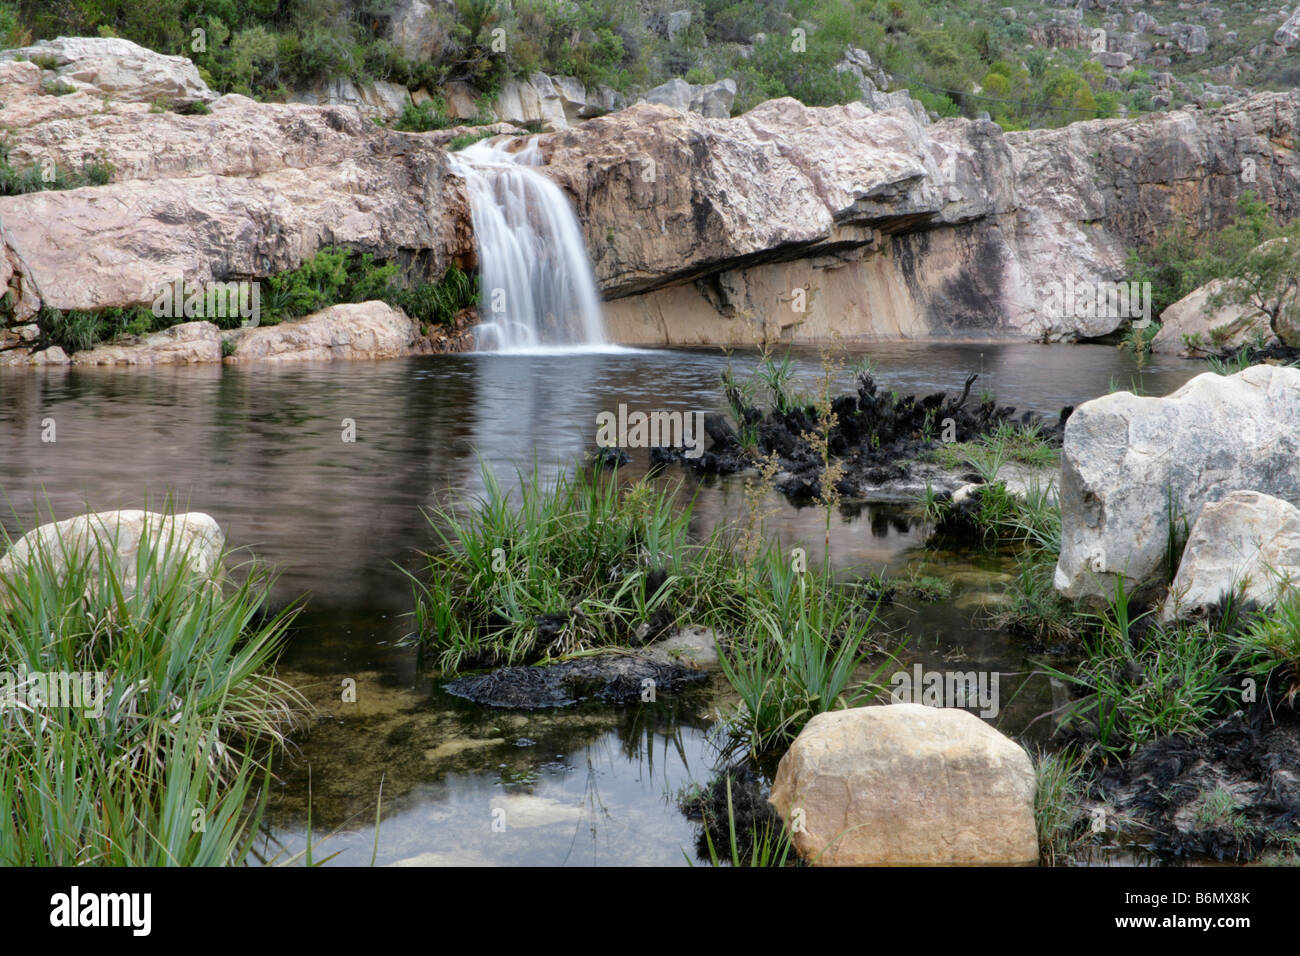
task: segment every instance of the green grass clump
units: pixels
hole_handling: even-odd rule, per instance
[[[1089,622],[1064,598],[1056,591],[1053,582],[1057,555],[1033,548],[1018,556],[1017,572],[1014,580],[1008,589],[1009,603],[992,611],[993,623],[1014,633],[1040,642],[1053,643],[1073,640],[1081,635]]]
[[[1036,780],[1034,810],[1041,862],[1045,865],[1053,865],[1063,858],[1079,835],[1079,805],[1085,795],[1088,774],[1086,770],[1087,752],[1067,748],[1056,753],[1038,752],[1034,760]]]
[[[1096,631],[1083,641],[1084,659],[1072,674],[1048,667],[1047,672],[1074,685],[1083,695],[1067,708],[1064,720],[1077,723],[1093,734],[1104,753],[1129,753],[1145,742],[1175,733],[1198,734],[1236,698],[1232,670],[1238,659],[1225,632],[1202,623],[1156,626],[1145,620],[1154,610],[1133,617],[1123,578],[1119,576],[1107,610],[1095,617]]]
[[[24,690],[17,705],[0,707],[0,863],[7,865],[218,865],[242,863],[250,850],[266,798],[270,756],[305,701],[269,671],[293,614],[264,615],[269,579],[264,570],[252,566],[242,584],[223,586],[197,574],[173,538],[147,530],[135,555],[124,559],[102,534],[89,546],[68,540],[30,549],[0,581],[0,670],[24,680],[35,674],[95,674],[102,691],[95,706],[62,706]]]
[[[859,702],[879,691],[873,676],[862,679],[858,669],[875,649],[875,601],[858,599],[871,588],[835,584],[828,570],[804,570],[774,543],[746,557],[730,530],[716,531],[700,543],[691,538],[692,507],[675,492],[643,481],[627,485],[614,474],[581,470],[544,482],[536,475],[521,477],[518,492],[507,492],[485,467],[483,495],[467,508],[444,508],[430,516],[441,546],[424,557],[424,567],[413,575],[418,639],[443,672],[497,664],[531,663],[600,648],[627,647],[686,626],[710,627],[719,636],[721,668],[743,704],[730,724],[734,744],[761,753],[793,738],[812,715]]]
[[[639,628],[664,629],[694,615],[701,616],[719,594],[709,589],[724,563],[722,546],[715,540],[698,546],[688,539],[692,508],[674,493],[643,482],[624,488],[614,475],[580,469],[544,483],[537,473],[521,478],[518,497],[504,489],[488,467],[483,468],[484,493],[467,516],[449,507],[430,516],[442,547],[426,556],[424,570],[416,579],[416,620],[424,647],[436,654],[439,669],[450,672],[471,666],[528,662],[598,647],[629,644]]]
[[[743,613],[732,617],[733,636],[720,655],[722,670],[741,700],[741,708],[733,722],[733,739],[747,743],[752,753],[770,752],[788,744],[814,715],[863,703],[883,691],[878,678],[894,660],[892,656],[863,679],[858,673],[875,647],[876,605],[866,607],[851,600],[847,589],[834,586],[828,569],[797,572],[779,549],[772,548],[761,554],[747,571],[748,583],[742,593]]]
[[[987,482],[994,480],[1005,465],[1010,462],[1046,468],[1058,467],[1060,463],[1060,452],[1046,441],[1039,427],[1035,425],[1025,426],[1003,422],[991,433],[975,441],[942,443],[930,453],[932,458],[945,467],[956,470],[966,468],[974,470]]]
[[[1233,639],[1251,673],[1260,677],[1266,682],[1276,681],[1281,699],[1294,708],[1300,695],[1300,590],[1288,582],[1282,589],[1281,595],[1275,606],[1265,614],[1256,616]]]
[[[453,120],[447,115],[445,104],[440,100],[429,99],[418,104],[408,101],[394,127],[395,130],[406,132],[425,132],[447,128],[456,125],[457,121]]]

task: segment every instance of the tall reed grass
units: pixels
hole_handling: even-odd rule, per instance
[[[246,859],[265,804],[270,756],[307,702],[270,670],[295,611],[265,612],[271,577],[260,565],[241,568],[242,583],[223,585],[196,571],[172,535],[147,528],[133,557],[123,558],[109,535],[33,548],[0,577],[0,670],[7,686],[0,688],[0,862],[9,865],[207,865],[240,863]],[[83,696],[56,693],[48,675],[81,675]]]

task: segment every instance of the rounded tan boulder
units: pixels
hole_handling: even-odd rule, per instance
[[[1032,865],[1039,859],[1034,813],[1035,773],[1029,757],[1019,745],[965,710],[894,703],[818,714],[806,726],[780,762],[770,799],[792,832],[794,846],[803,858],[818,865]]]

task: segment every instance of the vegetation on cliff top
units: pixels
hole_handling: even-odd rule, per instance
[[[215,89],[275,98],[334,79],[390,81],[435,94],[447,81],[463,81],[490,98],[506,80],[539,72],[575,77],[587,85],[603,84],[623,92],[643,91],[676,76],[700,83],[727,76],[737,80],[736,113],[767,99],[790,95],[809,105],[830,105],[860,98],[854,74],[837,68],[850,48],[864,49],[894,78],[893,89],[907,88],[929,109],[943,115],[988,113],[1009,128],[1060,124],[1114,113],[1121,101],[1133,109],[1150,108],[1149,76],[1130,70],[1119,90],[1108,88],[1101,68],[1080,49],[1037,50],[1026,25],[964,0],[687,0],[645,9],[614,0],[461,0],[434,7],[434,55],[411,58],[386,37],[394,11],[394,0],[316,0],[292,4],[270,0],[71,0],[53,7],[41,0],[0,1],[0,32],[8,45],[61,35],[118,35],[159,51],[192,57]],[[203,30],[201,49],[194,43],[194,30]]]

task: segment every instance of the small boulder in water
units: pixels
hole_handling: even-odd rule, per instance
[[[810,720],[779,764],[770,799],[792,832],[793,844],[802,857],[818,865],[1028,865],[1039,859],[1034,811],[1035,773],[1029,757],[1019,745],[966,710],[907,704],[892,704],[821,713]]]

